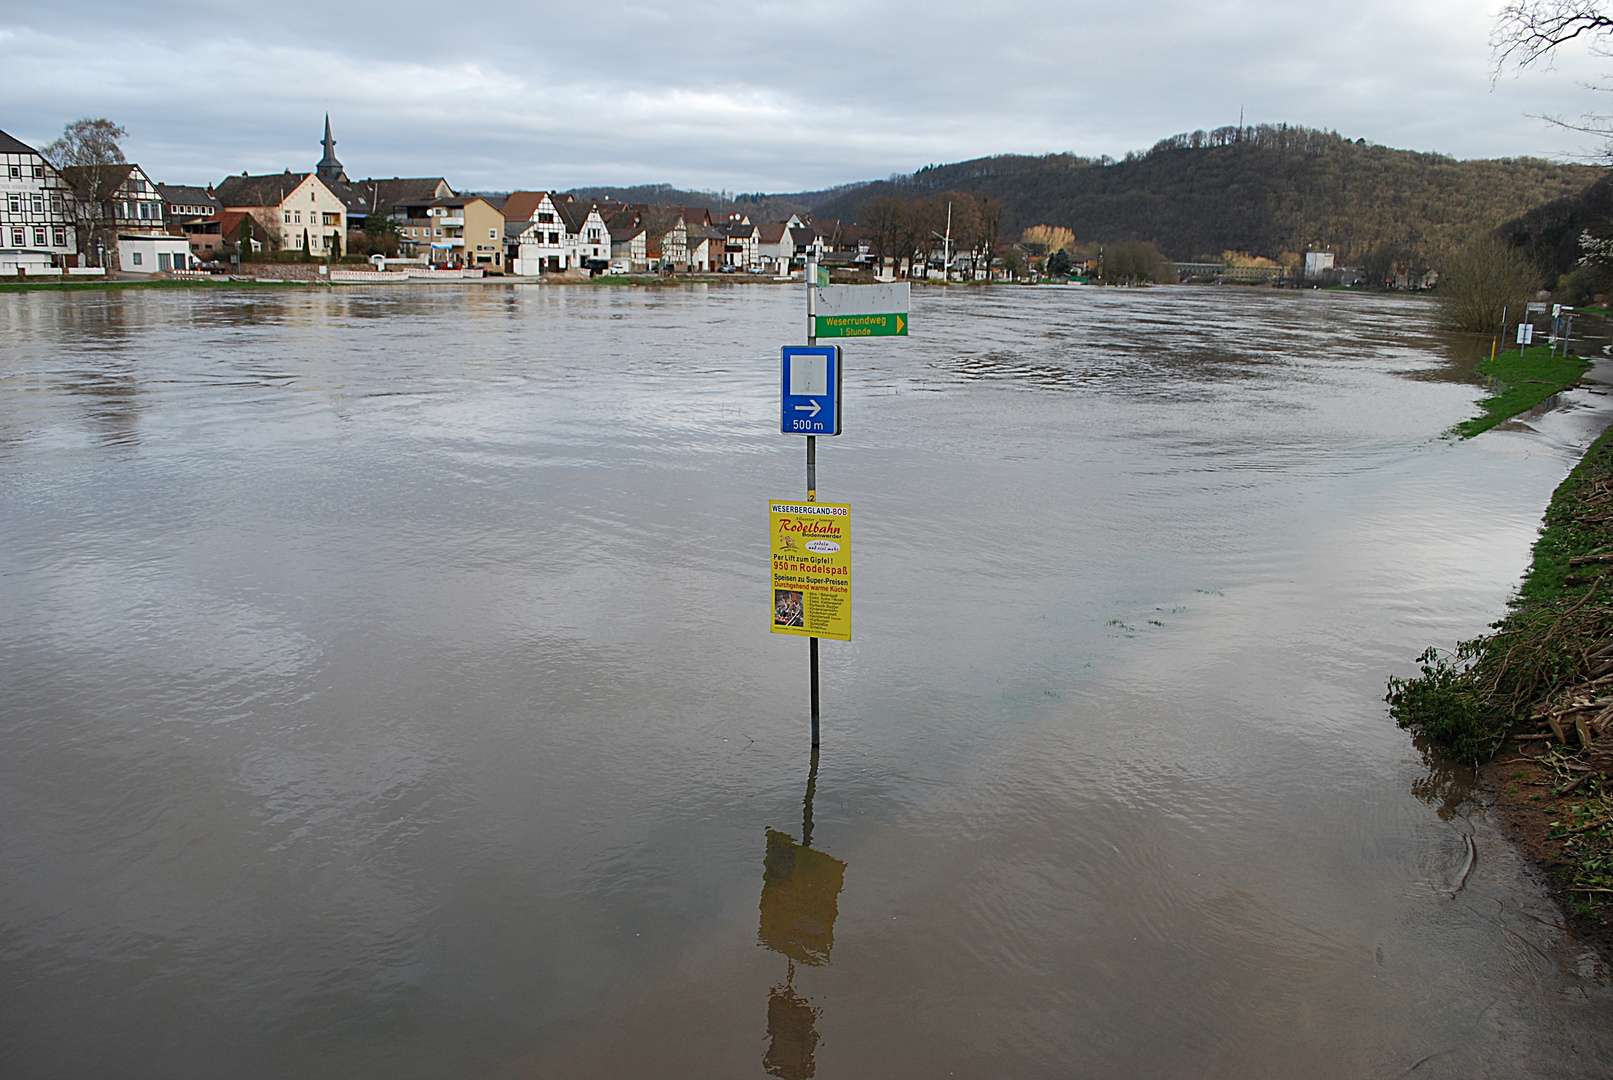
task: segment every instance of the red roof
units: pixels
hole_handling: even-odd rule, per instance
[[[511,193],[504,202],[503,211],[506,221],[530,221],[548,193],[541,191],[517,191]]]

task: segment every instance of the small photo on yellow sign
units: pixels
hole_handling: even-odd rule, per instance
[[[769,507],[772,572],[772,632],[849,641],[851,637],[850,556],[850,507],[842,504],[771,501]]]

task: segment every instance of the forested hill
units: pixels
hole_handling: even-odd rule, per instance
[[[1100,242],[1148,241],[1176,260],[1216,256],[1229,249],[1272,257],[1312,245],[1330,246],[1345,264],[1359,264],[1375,251],[1436,263],[1461,244],[1543,204],[1579,193],[1605,172],[1599,167],[1557,164],[1530,158],[1461,161],[1438,154],[1392,149],[1319,131],[1283,126],[1261,126],[1179,135],[1123,160],[1089,159],[1069,155],[999,156],[925,168],[912,175],[824,193],[788,197],[808,203],[818,216],[851,219],[868,199],[886,194],[914,200],[947,191],[989,196],[1004,203],[1010,237],[1026,227],[1043,224],[1070,228],[1078,240]]]
[[[1589,231],[1604,238],[1613,219],[1613,175],[1604,175],[1596,182],[1577,193],[1540,206],[1503,225],[1497,232],[1510,244],[1525,249],[1535,263],[1553,276],[1569,273],[1579,261],[1583,253],[1579,243],[1582,233]]]

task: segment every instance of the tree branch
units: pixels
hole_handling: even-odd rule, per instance
[[[1583,36],[1605,36],[1613,32],[1613,17],[1605,13],[1601,0],[1516,0],[1506,5],[1499,13],[1491,41],[1496,77],[1507,66],[1522,69],[1549,59],[1559,47]]]

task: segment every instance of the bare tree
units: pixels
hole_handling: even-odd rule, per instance
[[[119,141],[127,135],[126,129],[106,119],[84,118],[68,124],[60,138],[40,149],[40,153],[62,178],[68,189],[64,210],[77,235],[78,249],[82,256],[94,258],[96,265],[102,265],[107,250],[116,251],[115,220],[112,200],[128,173],[128,167]]]
[[[983,194],[979,199],[978,216],[980,225],[973,253],[975,266],[985,268],[986,279],[990,281],[990,268],[1000,243],[1004,217],[1004,204]]]
[[[1541,285],[1540,272],[1522,251],[1492,237],[1480,240],[1463,249],[1447,262],[1439,281],[1438,292],[1448,322],[1455,328],[1474,332],[1495,333],[1504,330],[1502,319],[1505,309],[1519,314]]]
[[[857,213],[857,222],[867,229],[871,245],[882,267],[884,257],[892,257],[898,264],[893,270],[899,271],[899,263],[902,256],[900,248],[907,210],[905,202],[896,196],[887,195],[870,198],[860,206]]]
[[[1513,0],[1499,11],[1491,39],[1496,76],[1509,67],[1521,69],[1551,61],[1558,49],[1576,40],[1585,40],[1594,56],[1613,56],[1613,16],[1606,11],[1607,4],[1598,0]],[[1542,118],[1562,128],[1596,135],[1606,140],[1602,157],[1613,158],[1613,116],[1587,113],[1576,124],[1551,115]]]
[[[640,215],[640,222],[646,230],[647,258],[653,263],[657,263],[661,273],[670,272],[670,265],[666,262],[667,248],[667,239],[675,230],[681,216],[677,208],[664,205],[653,205],[645,208]]]
[[[946,191],[935,197],[941,223],[939,230],[947,230],[950,214],[950,248],[954,256],[963,252],[975,252],[982,228],[978,203],[972,195],[955,191]]]
[[[1104,266],[1104,279],[1117,284],[1136,285],[1148,281],[1169,283],[1175,281],[1174,267],[1157,249],[1152,243],[1131,243],[1117,245],[1109,249]]]
[[[945,210],[932,199],[921,199],[910,204],[904,223],[902,242],[905,256],[911,260],[909,277],[917,266],[924,266],[926,275],[932,253],[939,244],[936,238],[937,231],[944,227]]]

